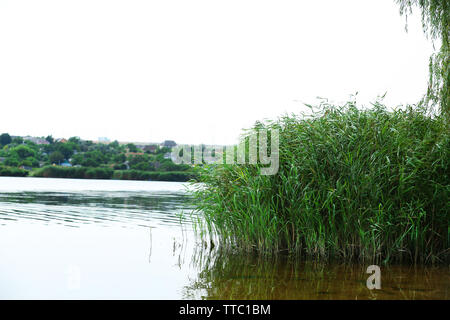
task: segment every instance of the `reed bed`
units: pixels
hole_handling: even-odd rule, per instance
[[[338,107],[323,101],[310,115],[286,115],[277,120],[260,123],[251,130],[278,128],[280,135],[279,158],[280,166],[277,174],[270,176],[260,175],[260,165],[206,165],[200,168],[201,186],[194,190],[194,204],[203,217],[200,229],[202,233],[214,234],[215,244],[246,251],[255,251],[268,254],[286,253],[317,258],[382,262],[419,262],[423,263],[448,262],[450,255],[449,200],[449,158],[450,142],[447,122],[444,117],[428,114],[424,109],[411,107],[390,111],[380,102],[375,102],[371,108],[361,109],[352,101]]]

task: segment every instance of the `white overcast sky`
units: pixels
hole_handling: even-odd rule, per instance
[[[157,142],[168,139],[183,143],[233,143],[242,129],[263,118],[275,118],[286,112],[299,112],[305,109],[301,102],[315,103],[317,95],[335,101],[343,101],[353,93],[359,92],[359,101],[364,104],[387,92],[385,102],[391,106],[417,102],[426,90],[429,57],[433,47],[423,34],[418,15],[409,18],[409,33],[405,32],[405,18],[399,15],[399,9],[393,0],[292,0],[159,0],[135,1],[66,0],[44,1],[0,0],[0,132],[8,132],[13,135],[26,135],[63,137],[78,136],[85,139],[104,137],[121,141]]]

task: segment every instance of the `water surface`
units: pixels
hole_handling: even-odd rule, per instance
[[[196,236],[189,214],[192,210],[184,183],[163,182],[0,177],[0,299],[450,299],[450,267],[396,266],[382,267],[382,290],[368,290],[366,286],[366,265],[324,264],[294,260],[288,257],[268,258],[230,252],[208,246]]]

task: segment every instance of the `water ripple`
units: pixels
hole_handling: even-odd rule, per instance
[[[32,191],[24,192],[0,192],[0,224],[10,221],[31,220],[35,222],[54,223],[75,227],[85,224],[99,224],[104,226],[115,225],[126,227],[163,225],[172,226],[179,225],[181,220],[185,224],[191,223],[189,218],[181,218],[179,214],[191,212],[192,208],[189,206],[188,195],[181,191],[166,191],[162,192],[140,191],[80,191],[71,192],[36,192]]]

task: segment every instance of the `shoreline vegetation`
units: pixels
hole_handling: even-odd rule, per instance
[[[96,143],[76,137],[72,137],[68,139],[54,139],[51,135],[45,138],[12,136],[5,133],[0,135],[0,176],[68,178],[89,179],[105,179],[163,181],[186,182],[196,177],[192,166],[185,164],[174,164],[171,158],[171,148],[177,143],[168,140],[160,144],[154,144],[136,145],[132,143],[120,143],[116,141],[108,143],[103,142]]]
[[[98,168],[80,167],[70,168],[51,166],[47,166],[32,172],[30,176],[33,177],[58,178],[90,179],[103,179],[126,180],[158,181],[186,182],[196,177],[192,172],[180,171],[176,172],[161,172],[133,170],[115,170],[107,168]]]
[[[106,168],[100,168],[80,167],[70,168],[58,166],[47,166],[31,171],[18,168],[0,166],[0,176],[19,177],[32,177],[55,178],[78,179],[102,179],[125,180],[156,181],[185,182],[196,179],[197,175],[193,172],[189,171],[177,171],[161,172],[132,170],[114,170]]]
[[[260,130],[279,129],[279,172],[271,176],[260,175],[260,165],[209,165],[198,168],[202,187],[194,191],[194,204],[205,219],[198,227],[202,235],[208,235],[220,246],[236,250],[269,254],[285,253],[322,259],[336,259],[348,261],[435,263],[450,261],[449,165],[450,137],[445,116],[432,116],[420,107],[390,111],[378,101],[369,109],[358,108],[353,101],[341,106],[333,106],[323,101],[311,116],[287,115],[277,120],[258,124],[246,134]]]

